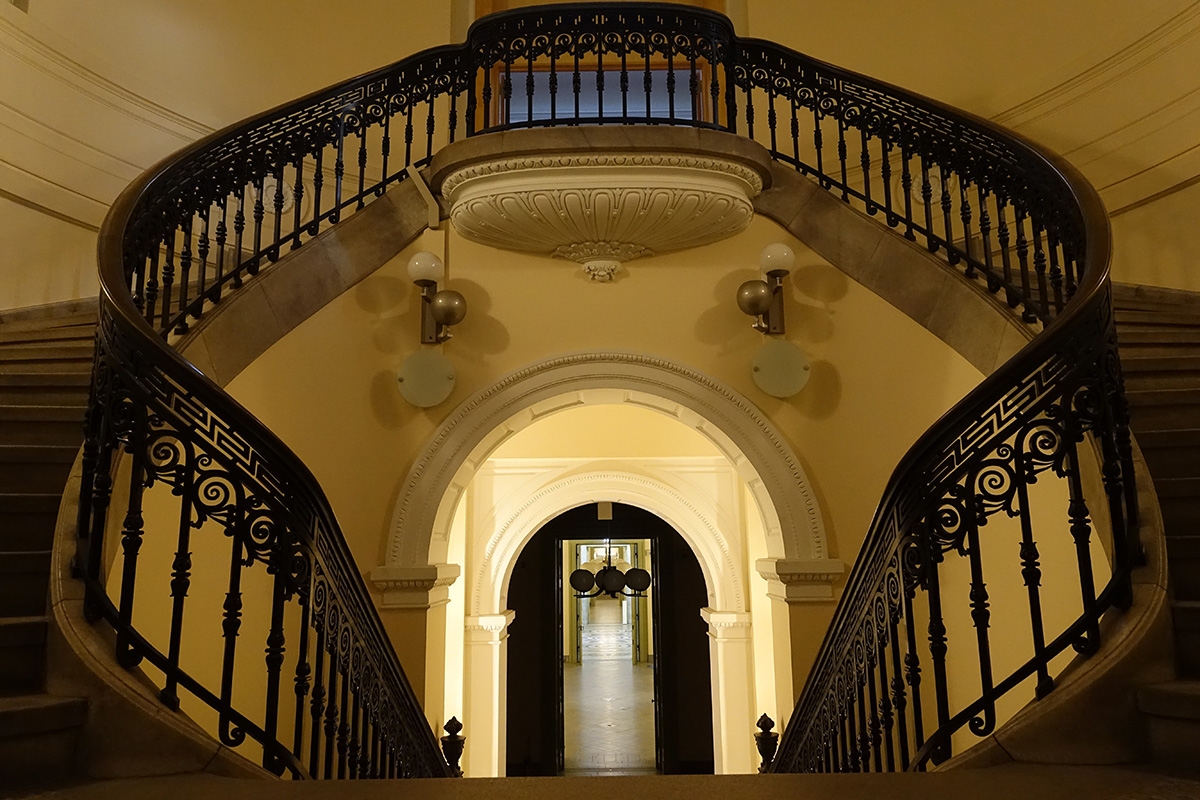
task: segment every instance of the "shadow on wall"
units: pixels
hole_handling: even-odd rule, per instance
[[[845,297],[848,291],[849,280],[843,272],[826,264],[816,264],[801,267],[793,271],[788,280],[793,290],[788,298],[793,309],[789,319],[797,338],[804,342],[822,343],[831,339],[835,329],[833,317],[836,312],[830,306]]]
[[[734,303],[738,288],[743,282],[760,278],[759,270],[747,268],[733,271],[724,275],[718,280],[713,289],[714,305],[704,311],[698,316],[694,329],[696,339],[706,344],[723,346],[719,354],[723,356],[729,355],[735,350],[744,350],[746,341],[745,332],[752,321],[740,312]]]

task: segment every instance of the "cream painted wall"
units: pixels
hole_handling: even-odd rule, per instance
[[[458,40],[473,14],[469,1],[426,3],[356,0],[335,15],[315,0],[283,4],[226,0],[198,4],[175,0],[36,0],[26,13],[0,2],[0,196],[16,197],[29,209],[43,209],[54,222],[24,223],[8,204],[0,205],[0,309],[70,299],[94,292],[92,256],[82,258],[87,227],[96,228],[116,193],[153,162],[217,127],[431,46]],[[834,5],[783,0],[730,0],[725,4],[741,33],[766,38],[988,116],[1066,154],[1097,185],[1110,209],[1123,209],[1193,180],[1200,174],[1200,105],[1194,66],[1200,58],[1200,11],[1187,0],[1097,0],[1083,14],[1075,0],[963,3],[952,0],[928,0],[898,8],[863,0]],[[1140,241],[1200,228],[1198,213],[1178,202],[1146,207],[1119,226],[1118,235]],[[1149,257],[1126,258],[1137,246],[1121,244],[1115,273],[1124,280],[1200,289],[1200,280]],[[34,257],[39,269],[19,269],[11,252]],[[75,222],[70,232],[58,220],[63,216]],[[1190,239],[1175,250],[1194,252]]]
[[[558,354],[591,349],[615,349],[653,354],[702,370],[746,395],[785,433],[811,479],[824,512],[833,558],[853,559],[892,466],[922,431],[981,378],[977,371],[933,336],[763,219],[757,219],[743,235],[699,251],[670,254],[632,263],[624,277],[612,284],[590,283],[570,262],[499,252],[453,238],[449,285],[465,294],[471,311],[444,349],[459,373],[451,400],[426,411],[406,405],[395,387],[395,374],[404,358],[417,348],[417,298],[404,272],[409,255],[424,246],[420,241],[287,335],[229,385],[230,392],[274,429],[312,468],[328,494],[361,568],[382,563],[392,508],[404,476],[432,432],[456,406],[512,370]],[[757,273],[757,254],[768,242],[788,240],[798,253],[796,268],[788,283],[789,338],[806,349],[813,361],[811,385],[791,400],[772,399],[753,386],[748,362],[763,340],[732,302],[736,286]]]
[[[1200,251],[1200,181],[1149,204],[1135,207],[1113,216],[1112,223],[1115,247],[1114,262],[1114,279],[1200,291],[1200,271],[1196,266]]]
[[[98,281],[94,264],[96,241],[95,232],[84,226],[50,215],[0,196],[0,308],[15,308],[97,295]]]

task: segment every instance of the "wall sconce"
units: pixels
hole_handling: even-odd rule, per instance
[[[448,328],[462,321],[467,311],[466,299],[457,291],[444,289],[438,291],[438,282],[444,278],[444,265],[441,259],[433,253],[423,251],[412,255],[407,266],[409,276],[421,290],[421,344],[434,344],[443,342],[452,337]]]
[[[767,246],[760,255],[760,265],[768,279],[746,281],[738,288],[736,296],[738,307],[745,313],[756,318],[752,326],[755,330],[770,334],[785,334],[782,281],[792,268],[795,258],[793,250],[786,244],[776,243]]]

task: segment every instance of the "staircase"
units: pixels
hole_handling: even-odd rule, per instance
[[[60,502],[71,466],[82,443],[82,425],[92,362],[95,313],[0,323],[0,789],[36,779],[41,783],[70,775],[75,765],[77,735],[87,710],[83,699],[50,696],[44,692],[48,616],[47,601],[52,541]]]
[[[1148,718],[1155,757],[1170,764],[1200,763],[1200,294],[1151,287],[1114,284],[1114,305],[1133,430],[1153,478],[1162,511],[1167,545],[1178,681],[1147,688],[1139,694],[1139,705]]]

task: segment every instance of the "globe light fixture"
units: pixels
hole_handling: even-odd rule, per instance
[[[742,283],[737,290],[736,299],[739,308],[743,313],[756,318],[751,327],[761,332],[771,334],[785,334],[782,282],[794,264],[795,258],[793,250],[785,243],[774,243],[764,248],[760,255],[760,265],[766,275],[766,280],[753,280]]]
[[[459,323],[465,318],[467,310],[466,301],[462,294],[453,290],[438,290],[438,283],[444,279],[445,270],[442,260],[431,252],[424,251],[414,254],[410,259],[407,266],[410,279],[421,289],[421,343],[426,344],[437,344],[452,338],[448,328]]]

